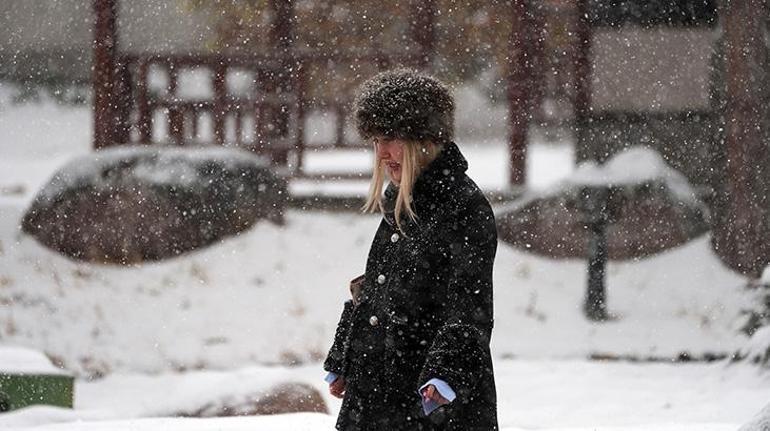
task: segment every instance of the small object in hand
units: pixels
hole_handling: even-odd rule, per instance
[[[331,395],[337,398],[343,398],[345,391],[346,383],[344,377],[340,376],[329,384],[329,390]]]
[[[361,295],[363,284],[365,277],[364,275],[361,275],[350,281],[350,288],[351,296],[355,305],[359,304],[361,299]]]
[[[422,395],[425,401],[431,400],[441,405],[447,404],[450,402],[442,396],[440,392],[436,389],[434,385],[431,384],[424,388],[422,392]]]

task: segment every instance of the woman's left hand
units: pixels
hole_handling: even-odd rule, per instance
[[[425,400],[432,400],[440,405],[444,405],[449,403],[449,401],[441,395],[439,391],[432,384],[425,387],[422,391],[422,395]]]

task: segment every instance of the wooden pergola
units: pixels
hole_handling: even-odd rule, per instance
[[[156,107],[146,94],[147,67],[153,62],[164,64],[171,73],[171,87],[175,87],[174,70],[182,64],[207,64],[215,71],[213,80],[214,100],[194,106],[167,103],[169,128],[172,138],[180,145],[184,144],[185,115],[194,110],[209,110],[214,116],[215,145],[225,143],[224,124],[226,114],[236,112],[236,129],[240,130],[243,101],[228,99],[224,86],[224,74],[230,65],[248,66],[270,78],[273,64],[297,66],[291,80],[272,80],[272,87],[283,87],[292,97],[270,102],[284,110],[292,107],[300,120],[295,122],[291,140],[280,147],[281,135],[266,135],[267,149],[278,163],[285,161],[288,150],[299,153],[299,172],[301,176],[301,155],[304,148],[302,118],[310,102],[304,96],[303,62],[322,60],[294,54],[292,44],[294,0],[270,0],[275,17],[270,35],[272,43],[284,56],[221,57],[217,56],[125,56],[120,53],[116,26],[117,0],[92,0],[95,15],[93,84],[94,92],[94,148],[98,149],[131,142],[132,128],[138,143],[151,144],[152,119],[148,112]],[[722,0],[719,11],[726,40],[726,127],[722,152],[714,157],[713,168],[720,172],[721,184],[716,184],[717,196],[713,241],[717,252],[730,267],[745,273],[758,273],[770,258],[770,218],[767,187],[770,180],[770,156],[762,134],[768,107],[761,102],[759,87],[764,80],[763,69],[751,66],[765,62],[762,33],[765,5],[763,0]],[[526,175],[527,134],[538,82],[535,67],[538,54],[537,25],[531,12],[531,0],[509,0],[511,27],[508,50],[507,79],[509,115],[509,181],[512,186],[524,186]],[[588,21],[588,0],[575,0],[577,45],[573,61],[576,89],[573,99],[577,141],[584,139],[591,108],[590,65],[592,29]],[[383,69],[393,64],[404,64],[423,69],[429,67],[436,42],[434,26],[437,0],[413,0],[412,36],[420,50],[417,54],[402,56],[374,54],[362,60],[373,62]],[[337,138],[329,147],[343,147],[344,106],[337,106]],[[138,122],[131,124],[132,110],[137,111]],[[268,108],[252,107],[255,112],[270,112]]]
[[[205,110],[213,114],[215,143],[220,145],[225,142],[225,118],[228,113],[236,111],[236,128],[241,127],[243,101],[228,99],[223,77],[230,66],[245,66],[268,76],[275,63],[296,65],[295,72],[290,79],[270,84],[284,87],[282,94],[290,94],[294,97],[275,101],[284,110],[293,108],[300,120],[295,122],[291,142],[279,144],[280,137],[267,135],[265,139],[276,144],[266,149],[279,162],[285,160],[288,150],[301,154],[305,146],[303,139],[303,116],[310,102],[304,96],[306,81],[303,75],[303,65],[315,61],[326,61],[329,57],[315,58],[311,55],[298,55],[292,48],[294,0],[271,0],[270,4],[275,18],[270,35],[271,43],[281,55],[225,56],[127,56],[120,53],[116,20],[119,0],[92,0],[95,16],[93,49],[94,53],[93,81],[94,95],[94,148],[98,149],[132,142],[151,143],[151,110],[160,107],[147,96],[147,67],[152,64],[162,64],[171,74],[170,91],[175,91],[176,81],[174,75],[179,66],[201,64],[209,66],[215,70],[212,86],[215,95],[213,100],[188,106],[167,102],[163,107],[169,111],[168,126],[172,139],[180,145],[184,143],[185,117],[195,110]],[[532,102],[534,44],[531,28],[533,23],[528,10],[528,1],[510,1],[511,17],[513,24],[509,42],[508,87],[510,118],[509,152],[510,156],[510,183],[515,186],[523,186],[525,179],[526,142]],[[412,37],[419,49],[416,54],[400,55],[373,53],[366,58],[357,55],[356,60],[373,62],[384,68],[394,65],[407,65],[421,69],[428,69],[435,49],[435,32],[436,0],[413,0]],[[338,106],[337,139],[328,146],[343,147],[344,111],[346,106]],[[138,121],[131,125],[132,111],[137,111]],[[264,112],[267,108],[254,107],[253,112]],[[132,129],[138,133],[138,138],[132,138]],[[342,54],[334,60],[341,60],[346,54]]]

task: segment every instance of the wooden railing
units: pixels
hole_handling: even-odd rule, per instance
[[[333,119],[333,135],[313,140],[312,149],[352,148],[362,143],[346,138],[345,132],[352,93],[310,97],[308,72],[312,67],[333,65],[325,82],[334,81],[333,69],[339,66],[369,64],[380,70],[393,66],[418,64],[416,56],[373,54],[359,55],[295,55],[290,57],[268,56],[172,55],[122,55],[118,61],[123,98],[122,109],[117,114],[125,132],[117,136],[125,143],[188,145],[230,145],[244,148],[266,157],[288,174],[297,177],[313,176],[303,171],[303,152],[309,147],[304,138],[309,113],[322,111]],[[330,174],[337,178],[360,177],[360,174]]]

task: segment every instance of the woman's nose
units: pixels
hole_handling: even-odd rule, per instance
[[[377,154],[378,158],[383,159],[387,159],[389,156],[389,152],[387,146],[388,145],[385,145],[381,144],[377,146]]]

